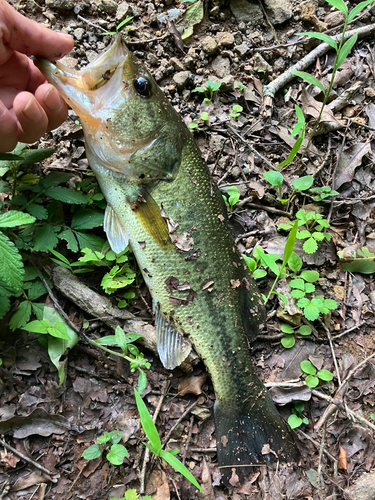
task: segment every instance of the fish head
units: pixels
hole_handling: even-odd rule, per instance
[[[173,178],[180,163],[185,133],[189,133],[178,115],[145,67],[139,63],[123,43],[120,35],[117,35],[109,48],[95,60],[78,71],[67,67],[60,62],[52,63],[43,58],[36,58],[35,63],[47,80],[57,88],[64,99],[80,119],[85,136],[87,156],[92,167],[108,169],[135,182],[143,184],[157,180]]]

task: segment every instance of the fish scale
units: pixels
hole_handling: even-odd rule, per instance
[[[298,454],[289,430],[277,411],[269,394],[256,376],[249,354],[248,341],[257,334],[264,312],[259,293],[247,267],[236,250],[229,228],[223,198],[213,181],[189,130],[143,66],[136,63],[118,36],[111,47],[95,61],[82,70],[81,74],[39,58],[37,64],[49,82],[55,85],[80,118],[85,135],[87,157],[108,203],[104,226],[112,249],[118,253],[129,244],[136,258],[153,300],[159,355],[165,367],[174,368],[185,359],[192,346],[205,364],[213,382],[216,398],[214,413],[219,466],[227,485],[234,466],[240,476],[253,471],[253,464],[275,460],[295,460]]]

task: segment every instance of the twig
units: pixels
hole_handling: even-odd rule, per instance
[[[175,423],[164,438],[163,437],[162,444],[162,448],[164,448],[168,442],[170,438],[170,437],[175,429],[181,422],[191,411],[198,403],[198,399],[192,403],[185,411]]]
[[[334,398],[338,398],[341,392],[345,387],[345,386],[353,375],[354,375],[357,370],[369,362],[369,360],[375,357],[375,352],[366,358],[350,371],[343,381],[341,383],[334,396]],[[334,410],[336,405],[332,404],[325,410],[323,415],[315,426],[315,431],[317,431],[321,428],[325,421],[328,417]],[[358,415],[357,415],[348,408],[347,407],[348,412],[353,416],[354,415],[356,419],[361,421],[367,425],[375,430],[375,426]]]
[[[182,463],[185,465],[187,453],[189,448],[190,443],[192,434],[192,430],[194,421],[194,415],[191,415],[189,425],[189,429],[188,434],[185,445],[184,451],[182,457]]]
[[[319,452],[318,460],[317,475],[319,483],[319,497],[321,492],[321,491],[324,487],[324,481],[322,475],[322,459],[324,450],[325,440],[325,427],[323,430]]]
[[[181,498],[179,494],[179,490],[172,477],[171,476],[169,477],[173,485],[178,498],[178,500],[181,500]]]
[[[12,452],[12,453],[20,458],[26,462],[27,462],[33,465],[33,466],[49,476],[53,476],[53,473],[46,468],[39,464],[39,463],[28,457],[7,443],[7,442],[0,438],[0,444],[5,448]]]
[[[277,43],[280,43],[275,29],[272,23],[271,22],[262,2],[259,0],[258,1],[258,3],[269,26]]]
[[[154,43],[152,42],[163,40],[169,36],[170,34],[171,33],[167,33],[159,37],[155,37],[150,39],[144,40],[140,40],[126,41],[126,45],[136,45]]]
[[[106,29],[94,23],[93,23],[87,19],[78,14],[77,17],[78,19],[95,28],[105,33]]]
[[[145,481],[147,466],[147,464],[149,460],[150,450],[147,448],[145,451],[143,463],[142,468],[140,475],[140,493],[143,494],[145,490]],[[167,395],[169,387],[169,382],[168,382],[165,387],[164,391],[160,398],[157,406],[152,417],[153,422],[155,423],[159,413],[165,397]]]
[[[296,431],[315,445],[317,449],[320,449],[320,443],[315,440],[307,434],[305,433],[300,429],[296,429]],[[337,461],[337,459],[330,454],[325,448],[323,451],[326,456],[333,462],[336,463]]]
[[[263,93],[265,97],[263,105],[263,109],[265,110],[269,108],[272,109],[272,100],[277,92],[288,83],[295,78],[293,71],[300,71],[305,69],[315,61],[319,57],[326,53],[331,47],[326,43],[322,43],[313,50],[285,72],[263,88]],[[372,35],[375,31],[375,24],[364,26],[354,30],[346,31],[344,39],[345,41],[356,33],[359,39]],[[341,33],[332,37],[337,43],[343,38]],[[269,110],[266,116],[270,116]]]
[[[331,141],[331,136],[329,133],[328,138],[328,145],[326,154],[321,164],[318,168],[313,175],[314,180],[324,167],[330,157],[331,153],[331,147],[332,139]]]
[[[252,197],[249,197],[242,200],[241,200],[237,203],[237,207],[241,207],[241,206],[245,205],[249,207],[254,208],[260,211],[265,211],[276,214],[281,215],[288,217],[292,217],[292,213],[277,209],[276,208],[264,205],[260,205],[250,202],[251,199],[252,201]]]
[[[341,333],[336,335],[331,338],[334,340],[335,340],[357,329],[362,327],[362,326],[366,324],[366,322],[363,322],[350,328]]]

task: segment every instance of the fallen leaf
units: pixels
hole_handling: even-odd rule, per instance
[[[202,473],[200,485],[203,491],[201,492],[198,491],[197,494],[199,500],[215,500],[215,496],[214,494],[210,470],[205,459],[203,459],[202,469]]]
[[[187,394],[193,394],[198,395],[202,393],[202,386],[206,381],[208,377],[207,371],[198,376],[193,376],[183,379],[178,386],[178,395],[183,396]]]
[[[337,168],[336,177],[334,181],[333,189],[336,190],[345,183],[351,182],[353,178],[356,168],[361,164],[363,156],[371,152],[371,147],[369,142],[364,143],[357,143],[352,146],[346,150],[342,152]]]
[[[345,449],[340,446],[339,449],[338,468],[339,471],[342,472],[347,473],[347,453]]]

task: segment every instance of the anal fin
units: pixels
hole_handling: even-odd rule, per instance
[[[155,317],[155,321],[158,353],[163,366],[168,369],[173,369],[180,365],[184,361],[191,351],[191,346],[189,342],[185,340],[183,336],[169,323],[165,319],[160,311],[156,309]]]
[[[117,254],[121,253],[128,245],[129,240],[129,236],[124,227],[113,208],[108,204],[105,211],[104,222],[103,227],[112,250]]]

